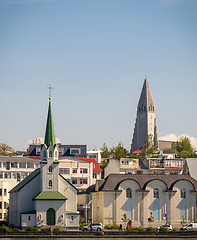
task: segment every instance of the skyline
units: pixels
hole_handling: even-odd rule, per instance
[[[8,1],[0,0],[0,77],[1,81],[0,96],[1,113],[0,128],[0,143],[4,142],[17,150],[26,150],[28,140],[44,136],[48,103],[48,87],[50,83],[54,88],[52,92],[52,108],[55,132],[55,136],[59,138],[63,144],[87,144],[89,149],[101,148],[105,141],[109,147],[116,146],[120,140],[129,151],[133,135],[137,106],[146,73],[155,105],[158,130],[158,138],[171,134],[178,136],[184,134],[194,138],[196,142],[197,136],[196,122],[197,116],[195,105],[197,101],[196,90],[197,83],[195,71],[197,60],[197,31],[196,1],[176,0],[125,1],[111,0],[107,1],[33,0],[12,0]]]

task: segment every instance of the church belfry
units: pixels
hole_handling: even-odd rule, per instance
[[[141,93],[137,108],[137,114],[134,131],[131,147],[131,152],[135,151],[140,149],[146,138],[150,135],[152,135],[154,142],[154,143],[157,148],[157,132],[156,117],[155,108],[153,100],[148,81],[147,77],[145,77],[145,78]]]

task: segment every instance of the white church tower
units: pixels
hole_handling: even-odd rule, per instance
[[[145,77],[145,78],[142,90],[138,104],[137,109],[137,115],[136,120],[133,137],[131,147],[131,152],[133,152],[140,149],[144,142],[146,138],[150,135],[152,135],[154,142],[154,143],[157,148],[157,132],[156,117],[155,108],[153,100],[148,81],[147,77]]]
[[[49,104],[47,122],[46,127],[44,144],[41,151],[41,176],[42,182],[41,186],[42,192],[49,191],[58,191],[58,181],[59,169],[58,152],[58,148],[55,142],[55,138],[53,122],[52,115],[51,102],[51,98],[49,98]]]

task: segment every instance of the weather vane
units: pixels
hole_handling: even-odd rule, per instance
[[[47,87],[49,90],[49,100],[51,100],[51,91],[53,88],[51,84],[50,83],[49,87]]]

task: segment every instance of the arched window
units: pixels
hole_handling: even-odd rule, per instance
[[[52,170],[52,166],[49,166],[48,172],[49,171],[51,174]]]
[[[52,151],[49,151],[49,157],[52,157]]]
[[[126,191],[126,198],[132,198],[132,189],[131,188],[127,188]]]
[[[180,195],[181,198],[186,198],[186,190],[185,189],[181,189],[180,192],[181,197]]]
[[[159,198],[159,191],[156,187],[154,190],[154,198]]]
[[[49,180],[49,185],[47,186],[52,187],[52,180]]]

